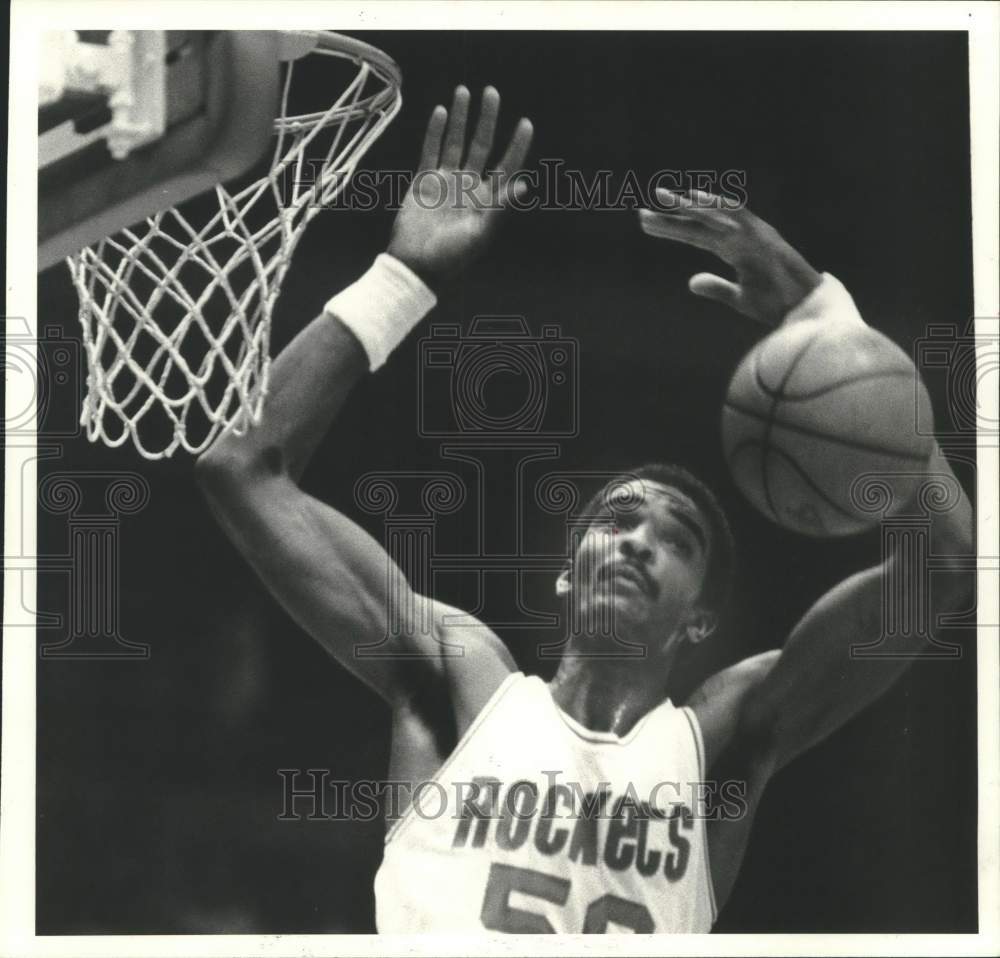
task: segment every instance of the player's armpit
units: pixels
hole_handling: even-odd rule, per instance
[[[283,471],[243,474],[237,469],[210,465],[199,470],[199,481],[222,526],[266,586],[297,623],[344,666],[393,705],[410,700],[432,688],[455,698],[459,723],[467,709],[476,709],[511,670],[510,658],[499,639],[483,625],[477,630],[448,628],[447,615],[455,611],[413,591],[401,571],[378,542],[346,516],[305,493]],[[445,666],[445,656],[459,663]]]
[[[705,751],[706,769],[713,772],[718,759],[730,744],[738,730],[740,713],[746,698],[761,683],[774,667],[781,652],[776,648],[745,659],[711,676],[693,693],[685,704],[694,711],[700,725]]]

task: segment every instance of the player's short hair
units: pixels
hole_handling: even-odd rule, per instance
[[[710,539],[707,567],[699,601],[717,613],[722,610],[729,598],[732,587],[736,555],[735,542],[727,516],[714,492],[703,482],[686,469],[676,464],[648,463],[623,473],[610,481],[594,494],[585,507],[584,515],[599,518],[608,516],[607,496],[610,491],[624,482],[645,479],[677,489],[693,501],[708,523]]]

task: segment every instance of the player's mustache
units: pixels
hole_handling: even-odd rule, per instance
[[[603,564],[596,570],[595,581],[600,581],[622,574],[634,580],[646,594],[655,599],[658,598],[659,589],[656,583],[649,575],[646,569],[639,564],[627,559],[625,560],[614,560]]]

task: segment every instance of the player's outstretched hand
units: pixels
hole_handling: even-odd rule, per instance
[[[427,127],[419,166],[395,221],[388,252],[406,264],[433,287],[457,274],[485,250],[495,230],[499,214],[512,198],[522,195],[527,186],[515,179],[526,158],[533,134],[532,124],[525,118],[520,119],[500,160],[487,173],[487,163],[492,153],[500,103],[500,95],[493,86],[484,89],[476,130],[467,144],[466,130],[471,93],[461,85],[455,90],[450,112],[440,105],[433,110]]]
[[[690,279],[689,288],[696,295],[720,302],[755,320],[775,326],[821,282],[821,276],[774,228],[744,207],[734,208],[732,202],[699,190],[677,193],[664,189],[656,189],[657,199],[664,211],[645,209],[639,211],[641,229],[649,235],[684,243],[713,253],[736,272],[735,281],[709,273],[699,273]]]

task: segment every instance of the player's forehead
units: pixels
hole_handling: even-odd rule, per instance
[[[638,478],[634,478],[616,483],[608,492],[609,503],[617,505],[633,504],[651,507],[665,506],[671,509],[677,509],[692,514],[700,514],[700,509],[692,497],[675,486],[663,481]]]
[[[654,480],[636,478],[618,484],[609,491],[609,504],[639,510],[650,510],[679,519],[686,525],[695,528],[704,542],[708,544],[709,534],[708,523],[702,510],[691,496],[675,486],[668,483]]]

